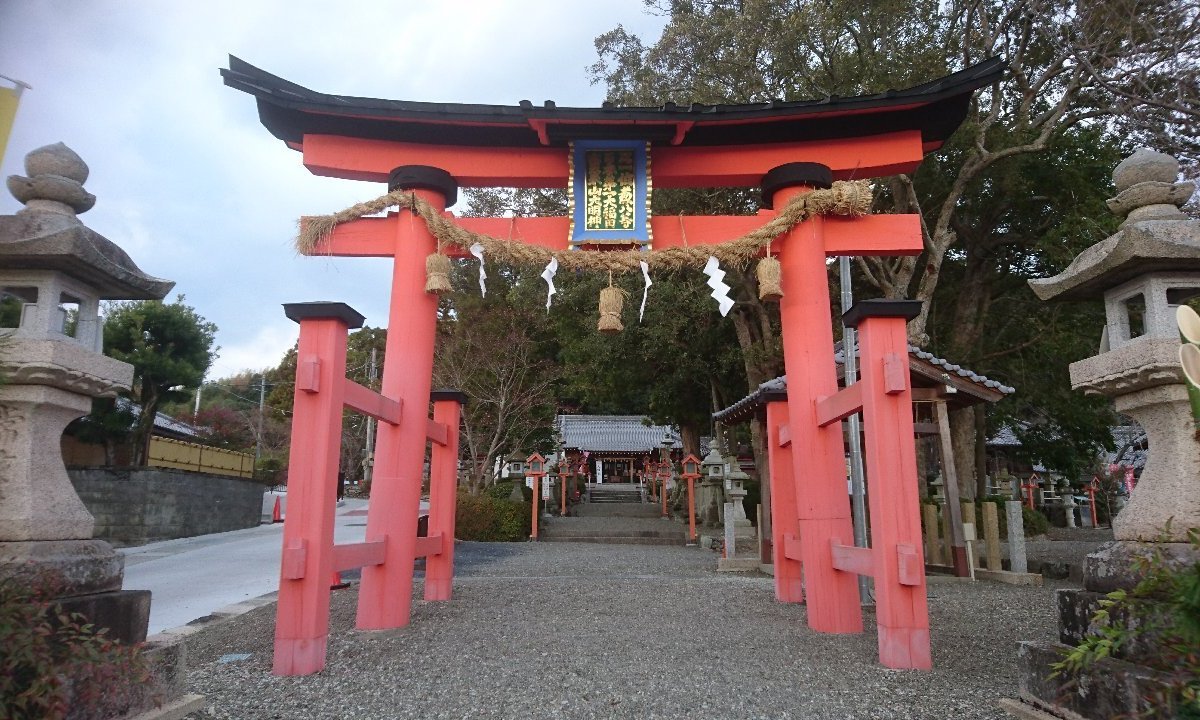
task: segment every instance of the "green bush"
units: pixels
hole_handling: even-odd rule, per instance
[[[1048,518],[1039,511],[1023,506],[1022,511],[1025,537],[1029,537],[1046,534],[1050,526],[1050,522]]]
[[[532,509],[529,503],[515,503],[508,500],[506,495],[502,498],[491,496],[492,489],[487,493],[475,496],[461,491],[457,496],[456,519],[456,538],[461,540],[489,542],[505,542],[522,541],[528,538],[532,524]],[[511,484],[507,488],[511,494]]]
[[[98,630],[77,613],[67,613],[52,599],[60,595],[54,582],[44,577],[30,582],[24,577],[0,577],[0,649],[0,717],[9,720],[54,720],[117,716],[129,710],[133,703],[145,696],[150,674],[146,661],[137,648],[124,645],[107,637],[107,629]]]
[[[520,484],[525,502],[532,502],[532,488],[526,486],[523,481],[501,481],[487,488],[483,493],[490,497],[501,500],[509,500],[514,484]]]

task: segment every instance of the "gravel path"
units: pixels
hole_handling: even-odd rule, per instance
[[[678,718],[1003,718],[995,699],[1013,695],[1016,686],[1015,643],[1022,639],[1050,639],[1055,633],[1053,589],[940,580],[929,585],[935,669],[931,672],[893,671],[878,666],[873,614],[867,613],[867,632],[856,636],[819,635],[806,628],[804,607],[775,603],[770,577],[716,574],[714,554],[693,548],[613,545],[459,543],[455,599],[449,603],[415,602],[412,625],[401,630],[367,633],[352,630],[356,590],[335,591],[327,668],[316,676],[285,678],[270,676],[274,604],[197,633],[189,639],[190,690],[206,696],[208,707],[189,718]],[[250,658],[221,663],[221,656],[249,652]]]

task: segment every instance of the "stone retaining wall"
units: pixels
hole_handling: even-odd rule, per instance
[[[138,545],[161,540],[186,537],[253,527],[260,523],[264,486],[251,480],[180,470],[148,468],[76,467],[68,469],[68,474],[80,498],[96,520],[95,536],[118,546]]]

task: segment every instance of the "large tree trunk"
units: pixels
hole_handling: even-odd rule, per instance
[[[964,501],[972,501],[976,500],[975,426],[974,407],[950,409],[949,415],[953,452],[953,460],[958,482],[960,499]]]
[[[682,451],[684,455],[692,454],[700,459],[700,432],[698,428],[692,425],[680,424],[681,441],[683,446]]]

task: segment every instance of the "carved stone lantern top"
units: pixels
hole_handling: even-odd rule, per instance
[[[26,156],[25,167],[31,177],[9,176],[7,183],[10,193],[26,206],[14,215],[0,217],[0,264],[5,274],[4,285],[12,282],[11,271],[56,271],[82,284],[98,299],[162,299],[175,283],[146,275],[121,248],[81,223],[76,214],[90,209],[95,203],[95,197],[82,188],[88,174],[88,166],[62,142],[34,150]]]
[[[1155,272],[1200,271],[1200,222],[1191,220],[1179,210],[1191,197],[1195,190],[1194,182],[1177,182],[1179,167],[1177,159],[1142,147],[1119,164],[1112,174],[1118,195],[1107,201],[1109,209],[1124,220],[1117,233],[1081,252],[1065,271],[1054,277],[1031,280],[1029,284],[1041,300],[1081,300],[1099,297],[1107,290],[1139,276]]]

